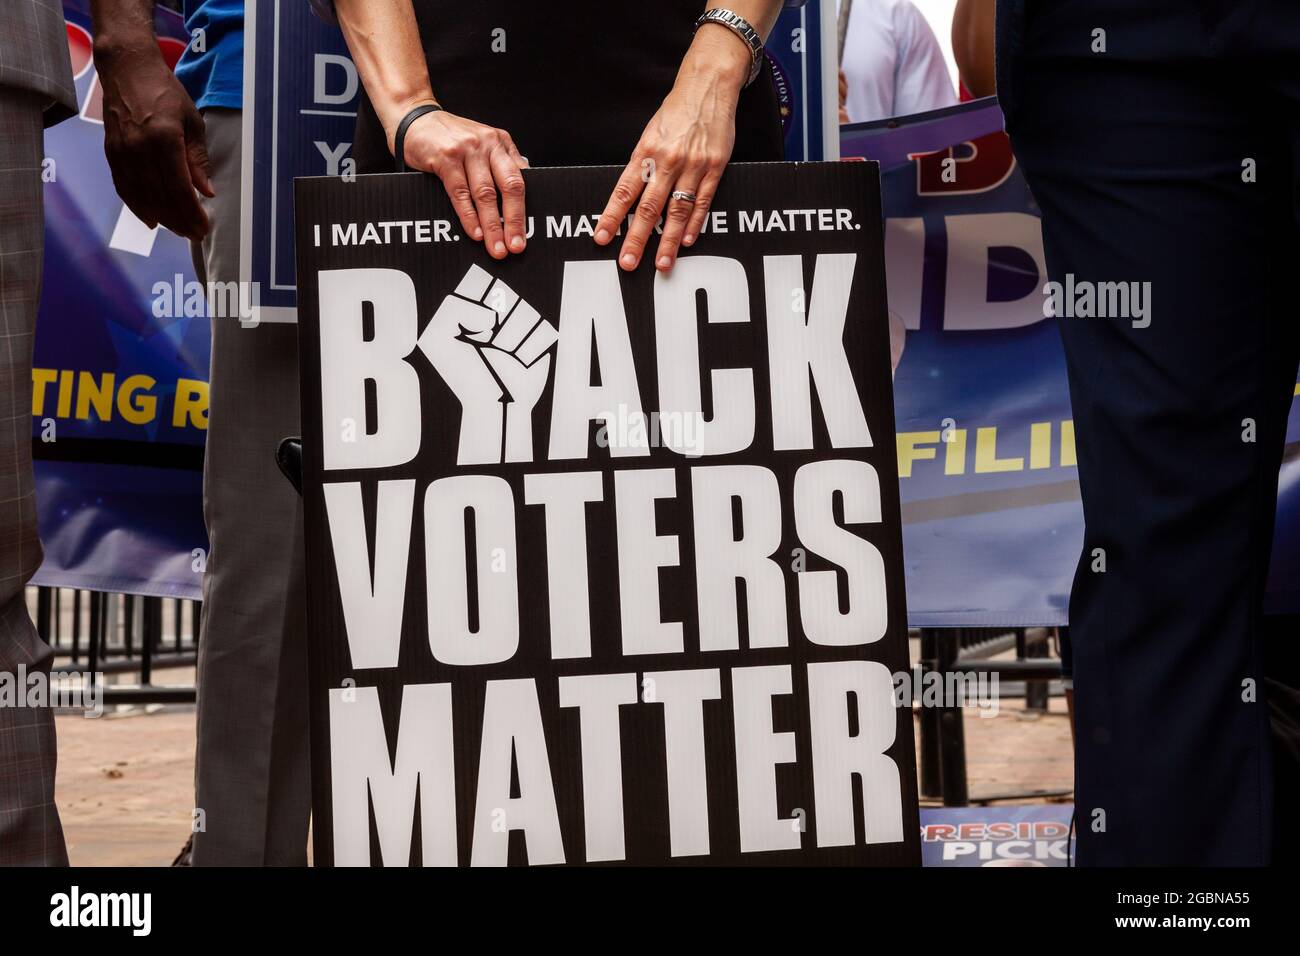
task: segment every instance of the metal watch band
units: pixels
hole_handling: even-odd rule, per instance
[[[701,25],[712,22],[728,28],[743,40],[749,47],[752,60],[750,73],[745,85],[750,85],[759,74],[763,61],[764,49],[763,39],[748,21],[734,12],[724,8],[710,8],[696,20],[694,29],[698,30]]]

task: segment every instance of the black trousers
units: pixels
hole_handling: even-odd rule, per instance
[[[1269,709],[1287,702],[1287,688],[1269,685],[1271,659],[1285,660],[1298,635],[1283,630],[1269,639],[1291,642],[1290,648],[1269,647],[1261,610],[1274,523],[1278,477],[1300,354],[1300,218],[1300,4],[1287,0],[1002,0],[998,13],[999,90],[1012,143],[1041,211],[1049,279],[1077,292],[1146,294],[1143,304],[1103,318],[1064,300],[1057,319],[1066,349],[1086,531],[1070,605],[1076,708],[1077,860],[1084,865],[1267,864],[1273,851],[1274,781],[1294,773],[1274,756]]]

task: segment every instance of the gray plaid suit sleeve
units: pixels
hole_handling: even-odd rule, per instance
[[[66,30],[61,0],[0,0],[0,86],[30,91],[45,99],[45,125],[51,125],[77,113],[77,102],[67,44]]]

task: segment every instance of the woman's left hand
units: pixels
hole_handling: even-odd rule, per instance
[[[662,214],[665,220],[655,256],[655,267],[663,272],[671,269],[681,245],[691,246],[698,238],[719,182],[734,147],[736,104],[752,63],[746,47],[722,27],[699,31],[671,92],[646,127],[597,224],[595,241],[602,246],[611,242],[635,205],[635,210],[618,258],[624,270],[635,270]]]

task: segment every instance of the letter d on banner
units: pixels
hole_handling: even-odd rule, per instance
[[[408,274],[395,269],[364,269],[322,270],[318,274],[320,305],[320,345],[323,461],[325,470],[383,467],[403,464],[415,457],[420,445],[420,400],[418,374],[404,359],[413,351],[417,337],[418,315],[415,288]],[[368,383],[373,381],[374,405],[369,407],[367,399]]]

